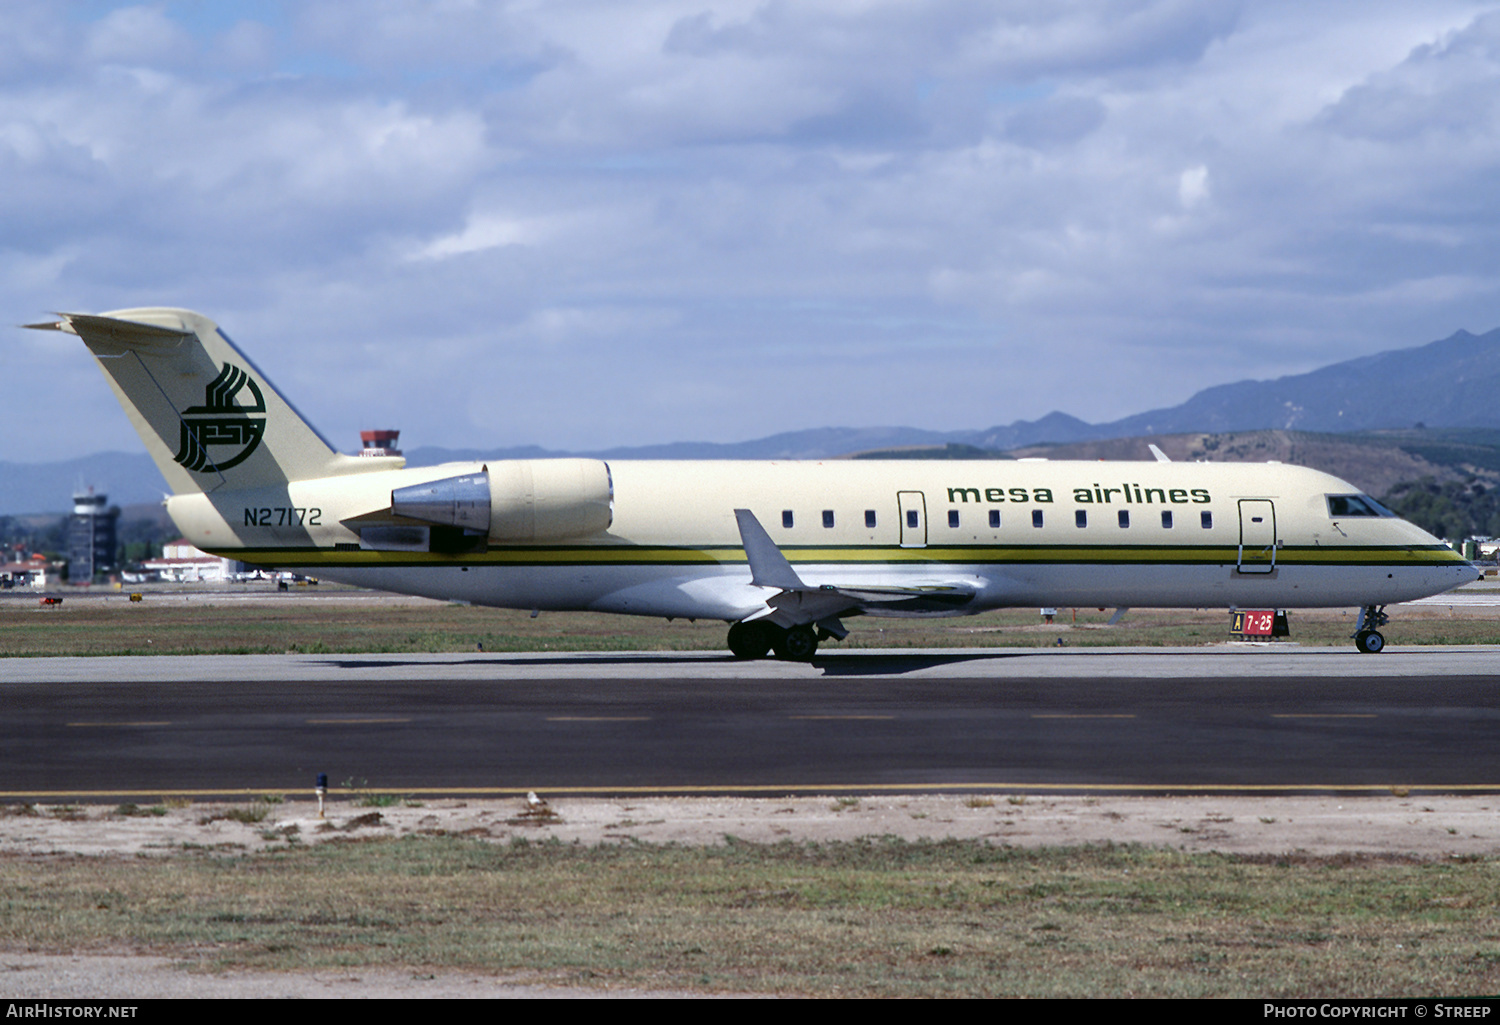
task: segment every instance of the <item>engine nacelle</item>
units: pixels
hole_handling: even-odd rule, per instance
[[[395,489],[391,493],[391,512],[401,517],[437,525],[458,527],[476,534],[488,534],[491,517],[491,488],[488,473],[482,469],[479,473],[463,475]]]
[[[586,536],[607,530],[612,522],[612,483],[607,463],[589,459],[511,460],[490,465],[491,495],[489,538],[496,541],[546,541]]]
[[[612,483],[607,465],[599,460],[584,459],[508,460],[487,465],[479,472],[396,489],[391,492],[391,512],[399,517],[442,526],[459,528],[468,535],[482,535],[495,542],[553,541],[586,536],[607,530],[612,522]]]

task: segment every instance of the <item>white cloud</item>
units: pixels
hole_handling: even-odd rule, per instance
[[[126,64],[176,64],[192,58],[196,49],[190,35],[170,19],[162,8],[153,6],[125,6],[108,12],[90,27],[86,37],[86,53],[92,61]]]
[[[1462,29],[1446,35],[1441,41],[1418,46],[1399,65],[1372,75],[1348,90],[1322,113],[1320,123],[1341,135],[1393,142],[1408,141],[1425,136],[1440,136],[1444,145],[1466,146],[1478,140],[1492,143],[1500,126],[1500,100],[1495,97],[1500,81],[1500,13],[1480,17]]]
[[[1183,171],[1179,177],[1178,192],[1179,201],[1184,209],[1193,209],[1209,196],[1209,175],[1207,167],[1201,164]]]
[[[460,232],[445,235],[419,247],[411,255],[411,259],[440,259],[505,246],[522,245],[540,238],[544,230],[540,225],[531,224],[501,215],[482,215],[471,218]]]
[[[264,24],[248,20],[240,20],[214,40],[214,51],[210,57],[237,72],[255,72],[269,67],[274,57],[276,42],[274,32]]]

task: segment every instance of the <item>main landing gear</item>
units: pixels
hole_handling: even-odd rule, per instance
[[[811,625],[801,625],[787,629],[762,621],[737,623],[730,626],[728,633],[728,647],[735,657],[748,660],[763,658],[773,649],[779,659],[794,661],[810,661],[815,654],[819,640],[818,634]]]
[[[1388,623],[1389,618],[1384,611],[1384,606],[1370,606],[1362,607],[1357,622],[1354,637],[1356,648],[1363,653],[1379,653],[1385,648],[1385,640],[1383,635],[1375,629]]]

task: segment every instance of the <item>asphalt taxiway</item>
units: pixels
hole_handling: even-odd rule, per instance
[[[1392,648],[1380,655],[1282,645],[1229,645],[1211,649],[837,651],[810,663],[744,662],[705,653],[602,654],[324,655],[21,659],[0,660],[0,799],[104,799],[307,790],[318,772],[333,782],[409,794],[599,793],[798,793],[976,789],[1148,793],[1410,790],[1500,792],[1500,649],[1490,647]]]

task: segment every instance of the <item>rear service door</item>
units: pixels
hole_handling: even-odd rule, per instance
[[[1276,532],[1274,506],[1272,500],[1255,500],[1243,499],[1239,501],[1240,533],[1237,569],[1239,573],[1270,573],[1275,568],[1276,548]]]

